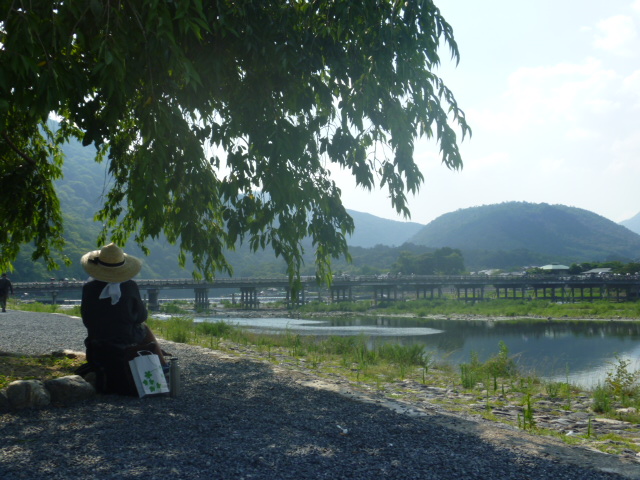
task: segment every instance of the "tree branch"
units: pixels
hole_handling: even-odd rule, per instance
[[[36,161],[26,154],[16,145],[12,141],[5,132],[2,132],[1,135],[4,140],[15,153],[30,164],[35,168],[37,168],[37,164]]]

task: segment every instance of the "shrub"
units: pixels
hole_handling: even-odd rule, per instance
[[[178,343],[187,343],[190,339],[193,328],[193,319],[186,317],[172,317],[164,322],[164,331],[167,339]]]
[[[482,365],[479,360],[477,352],[473,351],[470,354],[471,359],[470,363],[466,363],[460,364],[460,369],[461,381],[463,388],[469,389],[474,388],[483,377],[482,370]]]
[[[620,399],[632,397],[637,394],[638,388],[637,382],[640,374],[638,371],[629,371],[630,360],[625,360],[616,355],[617,362],[614,366],[614,370],[607,373],[605,385],[616,398]]]
[[[233,331],[234,327],[231,325],[222,321],[217,321],[215,322],[202,322],[195,324],[195,331],[199,334],[212,336],[217,337],[223,337],[229,334]]]
[[[461,385],[466,389],[471,389],[475,387],[481,379],[482,376],[480,371],[471,364],[460,364]]]
[[[593,391],[593,401],[592,410],[597,413],[608,413],[611,409],[612,402],[611,393],[609,389],[599,383]]]
[[[509,350],[506,344],[502,340],[499,343],[499,353],[486,361],[483,368],[492,378],[505,377],[509,377],[514,376],[517,370],[516,365],[513,359],[509,357]]]
[[[164,313],[171,314],[179,314],[184,313],[183,307],[185,302],[171,301],[160,306],[160,311]]]

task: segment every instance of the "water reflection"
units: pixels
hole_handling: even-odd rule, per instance
[[[196,321],[217,321],[222,320],[230,324],[246,328],[250,330],[265,333],[281,333],[285,331],[294,332],[298,334],[325,337],[336,335],[340,336],[361,335],[384,338],[385,340],[396,339],[403,337],[419,337],[439,333],[443,331],[423,326],[412,326],[396,327],[379,323],[370,323],[354,319],[348,324],[336,325],[326,321],[280,318],[264,318],[260,319],[252,318],[224,318],[220,319],[196,318]]]
[[[640,369],[640,322],[600,321],[506,321],[414,319],[391,317],[353,317],[349,318],[329,318],[322,320],[305,320],[282,318],[242,319],[236,318],[223,320],[257,331],[281,333],[286,330],[304,335],[326,337],[332,335],[367,335],[372,344],[376,342],[396,342],[404,345],[421,344],[438,358],[456,364],[469,361],[472,352],[476,352],[482,361],[497,353],[499,342],[503,340],[523,371],[534,371],[543,377],[565,381],[568,375],[570,381],[585,386],[592,386],[602,381],[617,362],[616,357],[631,361],[629,368]]]

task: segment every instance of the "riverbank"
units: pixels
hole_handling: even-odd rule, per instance
[[[567,381],[544,381],[534,375],[512,370],[506,352],[503,358],[494,358],[478,364],[467,364],[466,376],[455,366],[432,363],[409,362],[399,365],[405,358],[400,354],[413,352],[409,349],[394,349],[399,355],[380,362],[376,351],[368,358],[361,357],[364,339],[352,341],[331,341],[317,345],[313,338],[287,333],[274,337],[245,332],[240,333],[218,330],[214,324],[194,326],[191,334],[188,323],[161,323],[153,327],[170,338],[174,334],[193,342],[244,357],[250,357],[294,370],[306,371],[326,381],[339,382],[361,392],[375,395],[380,399],[401,400],[416,408],[440,408],[449,412],[482,418],[539,434],[559,438],[569,444],[577,444],[636,459],[640,451],[639,416],[635,407],[636,399],[623,403],[610,392],[605,392],[598,396],[597,392],[582,390]],[[261,311],[256,313],[258,317],[283,318],[299,318],[286,311],[273,311],[267,316]],[[213,318],[248,317],[241,311],[227,312],[227,317],[217,315]],[[460,315],[455,318],[437,317],[452,320],[494,320]],[[619,370],[614,376],[623,376],[630,372]],[[600,409],[604,401],[610,402],[605,409]],[[514,318],[503,317],[511,322],[518,322]],[[323,313],[312,317],[327,317]]]
[[[291,310],[278,305],[268,304],[259,309],[243,309],[231,304],[220,306],[215,305],[206,313],[215,316],[270,317],[292,318],[341,317],[354,315],[456,320],[512,321],[517,319],[595,321],[610,320],[640,322],[640,302],[617,303],[598,300],[593,302],[571,303],[560,303],[538,300],[490,300],[482,302],[467,302],[450,300],[410,300],[399,302],[390,302],[376,306],[366,302],[344,302],[332,304],[316,303],[309,303],[297,309]],[[192,305],[185,302],[175,304],[183,308],[184,313],[193,314]],[[178,309],[175,313],[182,311]]]
[[[220,348],[211,349],[161,340],[162,347],[179,357],[183,375],[183,394],[177,398],[165,397],[145,399],[105,396],[68,408],[51,408],[7,414],[0,416],[0,477],[7,480],[26,478],[33,480],[128,478],[277,479],[429,479],[442,480],[473,479],[546,480],[550,478],[591,480],[640,479],[640,466],[630,456],[601,454],[583,446],[569,446],[555,438],[544,437],[461,412],[451,412],[431,401],[390,395],[355,384],[329,369],[315,371],[310,365],[280,353],[269,354],[254,347],[225,342]],[[0,318],[0,350],[35,356],[62,348],[81,349],[85,331],[79,319],[68,316],[11,311]]]
[[[304,318],[345,317],[359,316],[370,317],[389,317],[438,320],[467,321],[471,320],[489,322],[510,322],[526,320],[553,321],[600,322],[605,321],[640,322],[638,317],[617,317],[604,319],[600,317],[571,317],[563,316],[559,317],[532,315],[524,317],[502,316],[489,316],[477,314],[454,314],[444,315],[438,314],[420,315],[413,313],[396,313],[374,312],[355,313],[347,312],[310,312],[302,314],[284,309],[262,310],[225,309],[213,312],[212,317],[224,317],[231,318],[235,317],[252,318]]]

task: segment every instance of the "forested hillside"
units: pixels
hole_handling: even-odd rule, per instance
[[[409,241],[434,248],[449,247],[463,250],[466,259],[469,254],[493,256],[499,251],[508,254],[529,252],[541,259],[556,259],[563,262],[575,262],[605,260],[632,260],[640,257],[640,236],[626,228],[592,212],[582,209],[560,205],[536,204],[521,202],[509,202],[464,209],[443,215],[426,226]]]
[[[71,278],[84,279],[86,275],[79,262],[81,256],[88,251],[98,248],[96,241],[101,225],[92,219],[101,206],[108,179],[106,164],[99,164],[94,161],[92,147],[83,147],[77,142],[71,142],[64,147],[66,158],[63,170],[64,177],[56,183],[56,190],[63,210],[66,246],[64,253],[73,263],[67,268],[59,258],[60,270],[50,273],[42,261],[33,262],[30,257],[32,249],[25,247],[14,266],[16,270],[10,274],[13,281],[36,281],[51,278]],[[148,242],[154,254],[146,259],[143,253],[132,243],[125,248],[127,252],[145,259],[140,276],[145,278],[190,277],[191,272],[180,268],[177,261],[177,249],[163,241]]]
[[[633,217],[627,220],[620,222],[621,225],[638,234],[640,234],[640,212]]]
[[[423,228],[423,224],[412,222],[395,221],[381,218],[370,214],[351,210],[347,210],[349,214],[354,220],[355,228],[354,234],[347,238],[348,246],[367,247],[373,247],[377,245],[384,245],[393,247],[402,245],[409,239]]]

